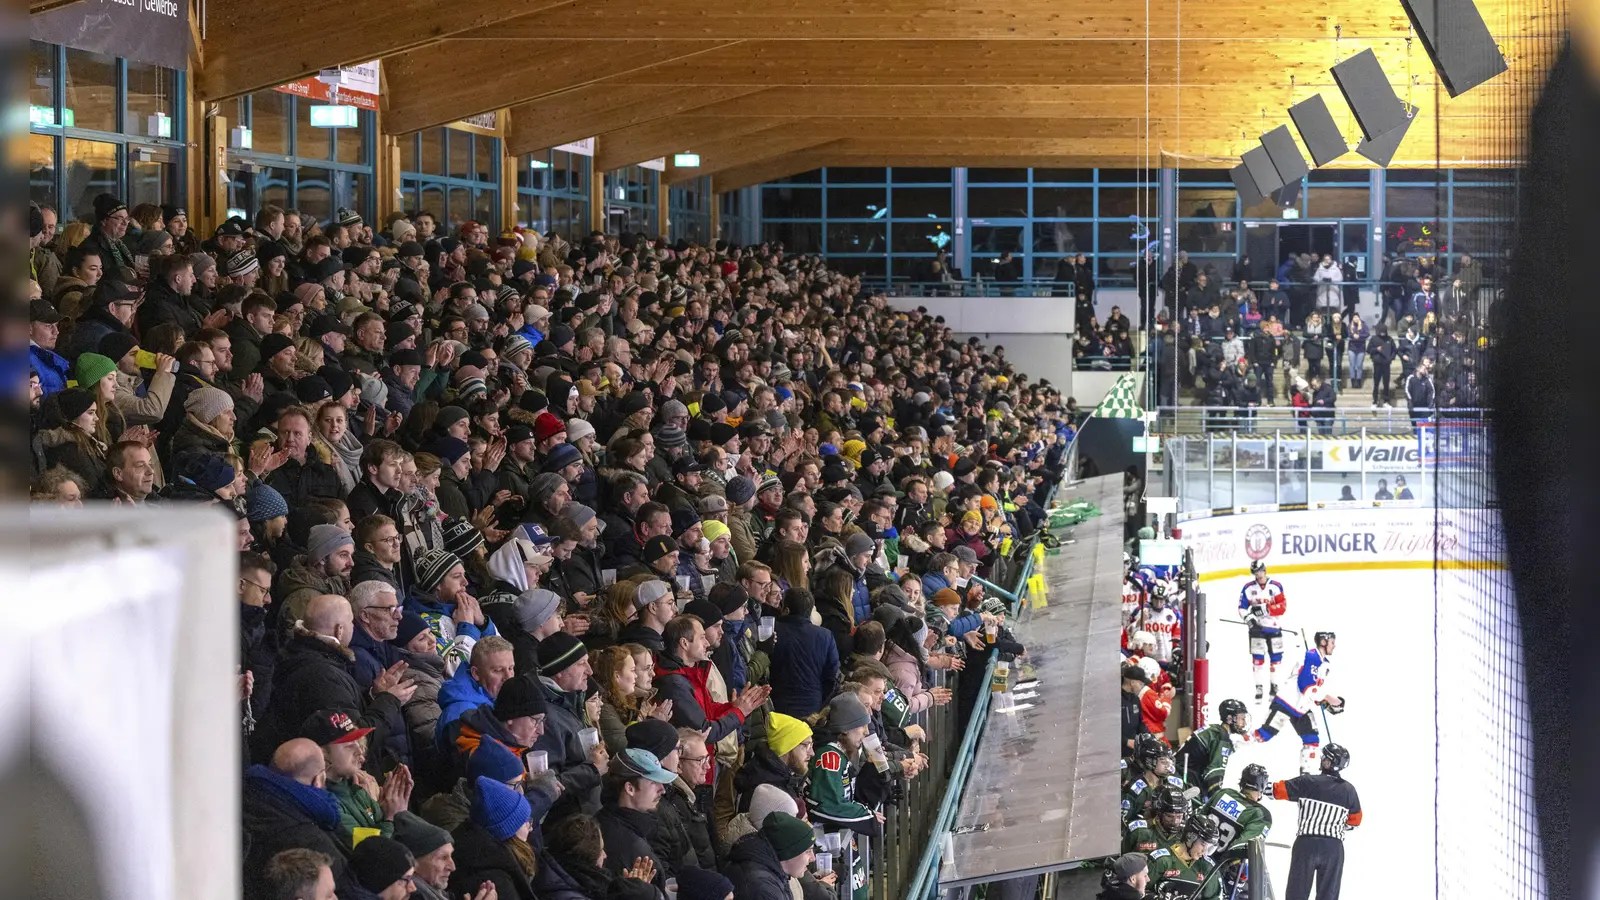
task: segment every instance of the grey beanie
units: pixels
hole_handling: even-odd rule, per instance
[[[595,510],[574,500],[562,508],[561,516],[571,521],[575,527],[581,528],[596,517]]]
[[[308,555],[312,563],[319,563],[345,545],[354,546],[352,535],[333,524],[319,524],[310,529],[307,545]]]
[[[529,491],[533,500],[535,497],[541,506],[565,484],[565,480],[559,473],[547,472],[536,476],[529,482]]]
[[[728,481],[725,488],[725,494],[730,504],[742,504],[747,502],[756,494],[756,486],[750,479],[742,475],[738,475]]]
[[[845,544],[846,556],[853,557],[860,554],[873,552],[875,548],[873,540],[864,533],[858,532],[847,537]]]
[[[1145,854],[1137,852],[1130,852],[1117,857],[1112,868],[1112,873],[1117,880],[1125,884],[1132,878],[1147,869],[1148,865]]]
[[[842,692],[834,697],[829,705],[828,724],[833,731],[844,732],[868,724],[871,717],[860,699],[854,692]]]
[[[416,859],[425,857],[441,847],[454,842],[449,832],[430,823],[410,811],[402,811],[394,817],[393,830],[394,839],[406,847]]]
[[[514,602],[514,606],[519,626],[528,633],[532,633],[547,622],[558,610],[561,599],[556,593],[542,588],[533,588],[518,595]]]
[[[660,412],[661,418],[668,419],[686,417],[689,415],[687,407],[679,400],[673,398],[667,400],[662,406]]]

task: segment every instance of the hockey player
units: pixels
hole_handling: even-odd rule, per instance
[[[1181,615],[1169,606],[1171,586],[1165,579],[1157,579],[1150,589],[1146,607],[1136,616],[1136,631],[1148,632],[1154,639],[1154,656],[1160,663],[1172,662],[1174,649],[1181,645]]]
[[[1150,685],[1158,691],[1173,682],[1168,669],[1156,660],[1154,655],[1155,639],[1149,632],[1135,631],[1128,640],[1128,647],[1123,651],[1124,663],[1144,667],[1144,660],[1149,660],[1156,665],[1156,674],[1151,676]]]
[[[1298,835],[1293,845],[1285,900],[1309,900],[1314,881],[1318,900],[1339,900],[1344,858],[1343,838],[1348,830],[1361,824],[1362,814],[1357,790],[1339,774],[1350,762],[1350,752],[1338,744],[1329,744],[1322,756],[1319,774],[1302,776],[1274,783],[1272,792],[1275,799],[1296,801],[1299,805]]]
[[[1302,740],[1301,771],[1307,773],[1316,771],[1320,738],[1312,712],[1319,705],[1336,714],[1344,710],[1344,700],[1340,697],[1326,693],[1325,686],[1332,667],[1332,657],[1336,644],[1336,634],[1331,632],[1317,632],[1314,636],[1315,647],[1307,649],[1297,670],[1293,672],[1287,687],[1274,696],[1263,724],[1255,733],[1256,740],[1270,741],[1281,728],[1281,720],[1287,719]]]
[[[1132,779],[1124,788],[1122,795],[1122,809],[1125,822],[1153,815],[1148,806],[1153,802],[1157,790],[1166,785],[1180,792],[1185,790],[1184,784],[1174,773],[1174,757],[1172,749],[1159,741],[1146,741],[1138,747],[1135,765],[1137,770]]]
[[[1242,771],[1238,790],[1223,787],[1216,791],[1203,809],[1202,814],[1216,821],[1219,828],[1219,852],[1228,853],[1239,851],[1254,838],[1265,836],[1271,827],[1271,812],[1260,802],[1271,787],[1267,769],[1259,764],[1250,764]]]
[[[1220,883],[1217,879],[1205,880],[1215,866],[1207,857],[1217,847],[1219,836],[1216,822],[1202,815],[1192,815],[1184,824],[1181,840],[1152,851],[1148,854],[1151,896],[1160,896],[1173,891],[1162,892],[1161,885],[1176,881],[1189,892],[1176,894],[1200,900],[1211,900],[1220,896]]]
[[[1286,598],[1281,583],[1268,578],[1265,564],[1258,559],[1251,564],[1252,580],[1242,588],[1239,601],[1239,612],[1249,627],[1249,642],[1256,687],[1255,699],[1259,702],[1263,699],[1269,676],[1268,665],[1270,660],[1271,692],[1275,695],[1278,689],[1277,669],[1283,658],[1283,640],[1279,619],[1286,611]]]
[[[1129,822],[1125,830],[1123,845],[1123,852],[1138,851],[1147,853],[1178,840],[1183,825],[1191,810],[1191,801],[1179,791],[1169,786],[1158,789],[1151,805],[1152,818],[1136,818]]]
[[[1235,736],[1249,736],[1249,711],[1242,701],[1230,698],[1222,701],[1218,708],[1220,721],[1196,730],[1178,753],[1178,769],[1188,783],[1201,789],[1201,797],[1208,798],[1220,788],[1226,776],[1227,763],[1234,749]]]
[[[1129,645],[1129,636],[1135,631],[1134,624],[1146,603],[1146,586],[1135,568],[1125,573],[1122,591],[1121,611],[1122,615],[1122,646],[1126,649]]]

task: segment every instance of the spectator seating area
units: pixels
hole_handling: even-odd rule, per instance
[[[1004,579],[1011,544],[1038,530],[1073,433],[1059,392],[919,311],[900,312],[817,258],[788,255],[781,245],[707,246],[597,231],[578,243],[521,229],[493,235],[471,222],[446,235],[418,210],[377,229],[348,209],[321,223],[270,205],[197,236],[182,208],[133,209],[108,193],[95,198],[93,221],[58,229],[53,211],[33,207],[30,313],[32,500],[67,507],[211,504],[237,520],[238,580],[243,871],[246,898],[651,898],[769,900],[868,897],[874,846],[918,855],[908,804],[935,804],[979,690],[993,646],[983,634],[1006,615],[979,579]]]

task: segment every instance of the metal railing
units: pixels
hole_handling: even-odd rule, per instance
[[[1058,282],[1048,278],[1035,278],[1000,281],[980,276],[937,281],[915,280],[906,277],[876,278],[862,278],[863,291],[899,297],[1055,297],[1074,298],[1077,292],[1073,282]]]
[[[1489,411],[1479,408],[1423,409],[1409,410],[1402,406],[1354,406],[1315,410],[1282,405],[1247,408],[1234,406],[1162,406],[1157,409],[1152,434],[1163,437],[1183,435],[1226,434],[1269,436],[1281,433],[1292,435],[1298,432],[1323,437],[1343,437],[1357,435],[1415,435],[1420,424],[1425,428],[1435,422],[1486,421]],[[1361,391],[1346,391],[1361,397]]]

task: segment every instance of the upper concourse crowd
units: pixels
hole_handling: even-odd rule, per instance
[[[709,246],[595,232],[580,241],[465,222],[447,230],[425,209],[393,214],[380,229],[346,209],[323,223],[271,206],[196,235],[183,208],[139,206],[100,194],[90,222],[59,223],[53,209],[31,208],[30,302],[32,499],[65,507],[211,505],[236,523],[237,580],[241,756],[245,897],[264,900],[360,898],[799,900],[867,893],[868,846],[912,779],[928,776],[930,742],[954,742],[983,682],[956,671],[1021,653],[980,581],[1042,524],[1073,433],[1066,397],[920,309],[897,310],[818,258],[786,254],[782,245]],[[954,702],[956,729],[927,734],[925,710]]]

